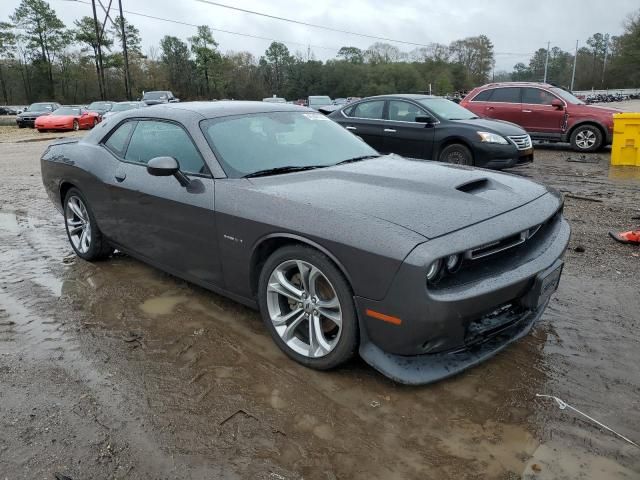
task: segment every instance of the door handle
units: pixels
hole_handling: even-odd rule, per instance
[[[522,110],[523,113],[532,113],[532,110]]]
[[[116,180],[117,181],[121,183],[126,179],[126,173],[124,172],[118,172],[114,175]]]
[[[352,126],[346,126],[346,129],[349,130],[357,130],[357,128]]]
[[[384,131],[384,132],[395,133],[396,133],[396,130],[394,129],[385,128]]]
[[[486,107],[486,110],[494,110],[494,107],[488,106],[490,107]]]

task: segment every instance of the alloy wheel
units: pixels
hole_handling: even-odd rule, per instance
[[[589,149],[593,147],[597,140],[597,136],[592,130],[586,129],[577,133],[575,139],[575,144],[581,149]]]
[[[338,344],[342,330],[342,309],[335,288],[320,269],[308,262],[300,260],[287,260],[276,267],[271,274],[267,286],[267,306],[270,319],[276,331],[285,344],[295,352],[309,358],[320,358],[330,353]]]
[[[75,249],[82,254],[86,254],[89,250],[91,246],[91,222],[86,207],[81,199],[75,195],[68,198],[65,211],[65,221],[69,237]]]

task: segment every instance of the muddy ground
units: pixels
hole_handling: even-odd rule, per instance
[[[560,410],[552,401],[536,398],[537,393],[557,396],[630,438],[640,441],[640,296],[640,248],[615,244],[606,233],[640,224],[640,168],[610,168],[608,152],[589,155],[584,159],[560,147],[538,147],[534,164],[511,172],[550,184],[568,194],[565,211],[574,231],[561,284],[545,315],[529,336],[477,368],[435,385],[410,388],[392,383],[358,360],[336,371],[320,373],[298,366],[281,354],[269,338],[256,312],[120,255],[92,265],[74,257],[65,237],[62,219],[49,202],[41,185],[38,159],[47,142],[21,143],[0,143],[0,457],[0,479],[53,479],[56,471],[74,479],[377,479],[640,479],[640,451],[569,410]]]

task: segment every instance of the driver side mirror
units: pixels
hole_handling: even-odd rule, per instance
[[[431,126],[435,124],[436,122],[435,118],[432,117],[427,115],[419,115],[415,117],[415,122],[419,123],[423,123],[427,126]]]
[[[552,100],[551,105],[555,108],[560,110],[564,109],[564,105],[562,101],[556,98],[557,99]]]
[[[180,170],[179,164],[176,159],[172,157],[165,156],[163,157],[156,157],[151,159],[147,164],[147,172],[153,176],[175,176],[176,178],[183,187],[187,187],[190,183],[190,179],[183,174]]]

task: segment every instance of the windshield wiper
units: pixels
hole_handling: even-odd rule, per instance
[[[273,168],[261,170],[244,175],[243,178],[247,178],[265,176],[294,172],[309,170],[319,168],[322,166],[282,166]]]
[[[333,166],[357,162],[363,160],[375,158],[378,158],[382,155],[363,155],[365,156],[360,156],[347,159],[337,163]]]

